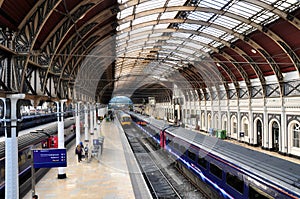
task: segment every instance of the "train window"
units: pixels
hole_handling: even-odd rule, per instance
[[[226,183],[239,192],[242,193],[244,192],[244,184],[243,180],[242,180],[230,173],[226,173]]]
[[[173,143],[169,137],[167,135],[166,140],[166,144],[172,147],[173,147]]]
[[[247,198],[252,199],[272,199],[274,198],[270,196],[262,191],[255,188],[253,188],[250,184],[249,189],[249,197]]]
[[[178,143],[174,143],[174,148],[179,151],[179,144]]]
[[[188,156],[191,160],[195,161],[196,160],[196,156],[195,153],[194,153],[189,150],[186,152],[188,152]]]
[[[207,167],[207,161],[203,158],[199,157],[198,160],[198,165],[199,165],[206,169]]]
[[[180,151],[183,155],[186,151],[186,148],[184,146],[180,146]]]
[[[212,163],[210,163],[210,172],[217,177],[221,179],[222,179],[222,169],[219,168],[219,167]]]

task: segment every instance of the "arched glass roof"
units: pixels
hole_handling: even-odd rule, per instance
[[[274,67],[271,59],[266,58],[272,53],[259,50],[264,48],[250,36],[255,32],[261,32],[278,45],[279,41],[285,41],[278,35],[265,27],[282,17],[294,28],[299,29],[298,18],[289,19],[289,15],[299,7],[300,3],[296,0],[289,0],[285,1],[279,0],[218,0],[214,1],[208,0],[147,0],[135,1],[119,0],[120,8],[118,19],[116,50],[116,68],[115,79],[121,79],[134,74],[147,77],[151,76],[155,79],[164,79],[170,77],[175,70],[184,69],[190,64],[199,69],[205,69],[204,65],[208,64],[218,70],[218,76],[227,83],[236,80],[242,80],[250,83],[249,79],[258,77],[261,81],[265,81],[264,76],[268,75],[266,67],[274,71],[268,74],[278,73],[278,66]],[[128,88],[128,82],[124,80],[119,82],[115,85],[117,89],[124,89]],[[261,61],[261,65],[253,64],[257,59]],[[241,46],[237,45],[242,41],[246,43]],[[243,64],[248,66],[238,66]]]

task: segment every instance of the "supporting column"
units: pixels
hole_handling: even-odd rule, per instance
[[[4,117],[8,113],[10,113],[7,118],[4,118],[5,133],[6,138],[5,141],[5,152],[6,150],[5,157],[6,158],[5,165],[5,199],[19,199],[19,190],[18,167],[18,143],[17,136],[18,138],[17,117],[17,112],[20,111],[17,107],[17,100],[25,98],[25,94],[13,94],[7,96],[6,103],[4,101],[4,111],[5,109]]]
[[[237,140],[239,141],[244,141],[244,137],[242,138],[243,140],[241,140],[240,136],[241,128],[241,115],[240,110],[239,99],[237,99]]]
[[[287,145],[288,141],[288,131],[285,130],[287,130],[286,117],[286,113],[285,109],[284,98],[282,97],[281,114],[281,119],[279,140],[279,153],[283,154],[287,154],[289,152],[288,149]]]
[[[227,99],[227,135],[231,140],[232,136],[232,132],[233,134],[232,129],[231,117],[230,112],[229,99]]]
[[[94,106],[94,118],[93,116],[94,120],[94,126],[93,124],[94,130],[97,130],[97,112],[96,114],[97,110],[96,112],[97,107],[95,103]]]
[[[264,98],[263,116],[263,130],[262,130],[263,135],[262,139],[263,137],[262,143],[263,141],[263,145],[262,148],[267,149],[269,148],[269,137],[268,132],[269,134],[268,128],[269,130],[268,118],[267,111],[266,102],[264,101],[266,101]]]
[[[85,130],[85,142],[89,142],[88,127],[89,127],[88,122],[88,114],[89,112],[88,107],[88,103],[87,103],[83,106],[85,107],[84,112],[85,110],[85,119],[84,117],[85,120],[84,124]]]
[[[68,101],[65,99],[60,101],[55,103],[57,103],[57,110],[58,128],[58,149],[63,149],[65,148],[64,141],[64,120],[63,113],[64,115],[63,108],[64,102]],[[58,179],[64,179],[66,178],[66,174],[65,167],[59,167],[58,170]]]
[[[94,112],[93,114],[94,107],[92,103],[90,105],[90,119],[89,117],[90,121],[90,135],[93,135],[94,133],[94,124],[93,126],[94,118],[93,120]]]
[[[248,118],[249,126],[249,143],[250,145],[254,145],[254,127],[253,129],[254,125],[253,118],[252,105],[252,101],[253,100],[249,99],[249,120]]]
[[[76,147],[80,142],[81,138],[80,131],[80,102],[77,102],[75,106],[75,114],[76,130]]]

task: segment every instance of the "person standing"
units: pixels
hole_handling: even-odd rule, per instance
[[[78,144],[75,149],[75,153],[78,157],[78,162],[81,162],[82,160],[82,148],[80,144]]]
[[[88,153],[89,147],[88,149],[88,144],[86,144],[86,146],[84,148],[85,155],[85,159],[88,160]]]

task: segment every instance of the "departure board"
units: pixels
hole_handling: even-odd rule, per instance
[[[54,148],[56,149],[44,149],[38,150],[40,149],[34,149],[32,150],[33,158],[33,162],[34,168],[43,168],[62,167],[66,167],[67,165],[67,153],[66,149],[58,149]]]

